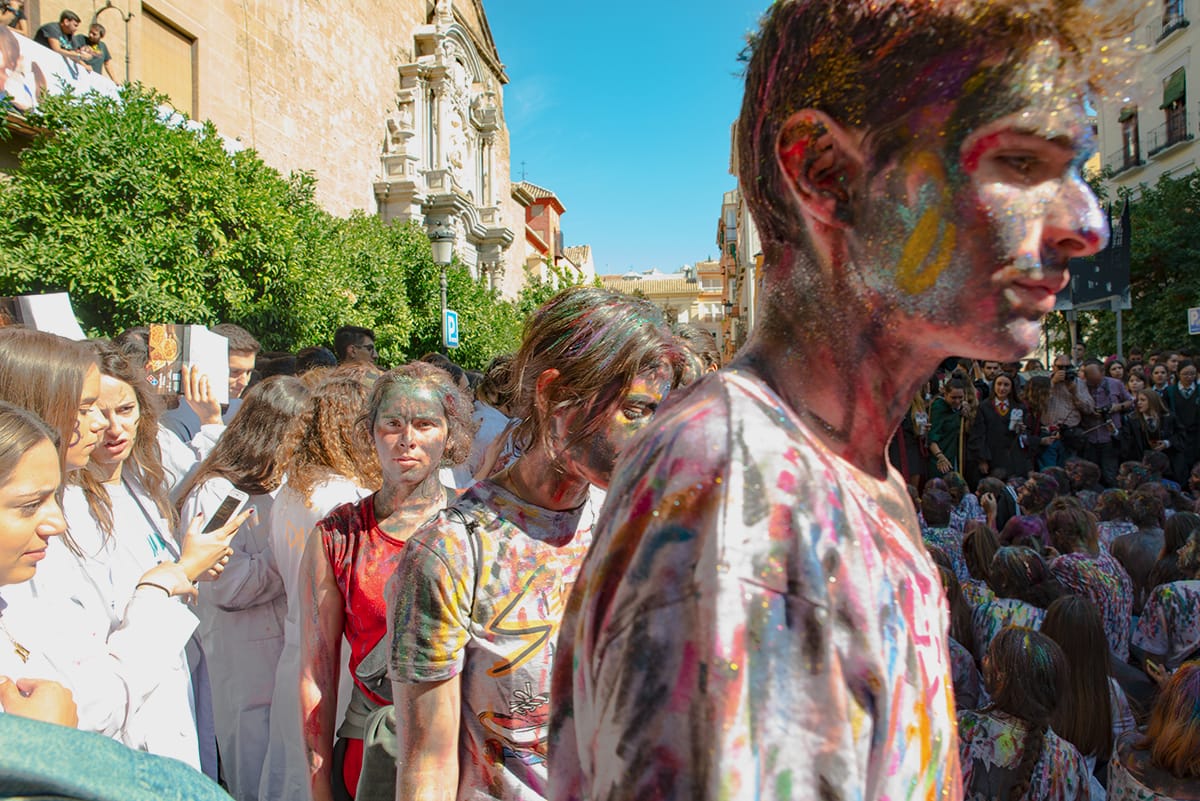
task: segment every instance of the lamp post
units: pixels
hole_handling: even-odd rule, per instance
[[[438,265],[440,269],[441,315],[442,343],[443,351],[448,353],[449,349],[446,340],[447,282],[447,268],[453,260],[453,249],[456,237],[448,219],[442,218],[428,222],[427,235],[430,241],[434,263]]]
[[[130,60],[129,37],[129,24],[131,19],[134,15],[132,11],[128,12],[124,12],[119,8],[113,5],[112,0],[106,0],[105,5],[98,10],[93,16],[93,23],[97,22],[101,14],[106,11],[112,9],[116,10],[121,17],[124,23],[125,40],[124,45],[125,83],[128,84],[130,80]]]

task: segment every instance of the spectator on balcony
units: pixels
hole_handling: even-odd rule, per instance
[[[0,0],[0,25],[5,25],[28,37],[28,26],[24,10],[24,0]]]
[[[80,17],[74,12],[70,10],[64,10],[61,14],[57,23],[47,23],[39,28],[34,37],[35,42],[48,48],[61,55],[70,62],[74,62],[89,70],[85,57],[76,49],[73,37],[81,22]]]
[[[90,26],[87,36],[76,34],[72,39],[75,49],[83,55],[89,68],[96,74],[106,74],[108,78],[116,82],[116,79],[112,72],[110,64],[112,59],[106,44],[102,41],[106,33],[104,26],[98,23],[94,23]]]

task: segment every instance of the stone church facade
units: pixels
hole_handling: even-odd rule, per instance
[[[503,110],[503,89],[507,79],[480,0],[360,0],[332,5],[309,0],[114,0],[107,10],[103,0],[27,0],[33,26],[56,20],[67,7],[83,18],[83,29],[95,18],[106,27],[114,75],[123,80],[128,56],[128,76],[168,93],[174,106],[195,119],[211,119],[221,133],[257,150],[267,163],[283,172],[308,171],[317,179],[317,199],[326,209],[341,216],[357,210],[455,232],[455,254],[479,279],[514,297],[524,280],[521,248],[510,247],[524,229],[524,211],[510,196],[510,143]]]

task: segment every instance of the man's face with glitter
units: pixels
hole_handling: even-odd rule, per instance
[[[931,106],[911,118],[912,145],[888,163],[873,168],[854,213],[848,252],[870,294],[867,302],[893,308],[908,317],[907,335],[950,352],[982,358],[1009,360],[1037,345],[1040,318],[1054,307],[1055,295],[1068,283],[1067,260],[1101,250],[1107,240],[1107,226],[1096,201],[1079,173],[1092,148],[1092,132],[1083,106],[1082,89],[1068,74],[1045,67],[1059,63],[1058,49],[1048,44],[1035,47],[1023,64],[1001,79],[987,94],[998,102],[975,103],[982,110],[970,117],[951,103]]]

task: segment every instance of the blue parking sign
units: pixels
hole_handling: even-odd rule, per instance
[[[443,337],[444,343],[447,348],[457,348],[459,345],[459,335],[458,316],[456,311],[447,309],[444,314],[443,327]]]
[[[1200,335],[1200,307],[1188,308],[1188,327],[1190,335]]]

